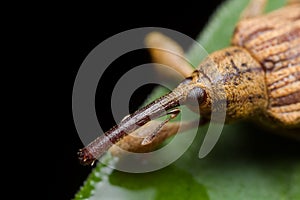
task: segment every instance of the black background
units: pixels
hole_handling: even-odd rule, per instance
[[[51,50],[50,59],[53,63],[50,70],[54,72],[54,76],[49,84],[57,87],[49,92],[54,99],[52,103],[59,105],[54,109],[56,122],[54,137],[54,141],[51,145],[50,160],[54,164],[51,170],[54,174],[50,176],[48,191],[48,199],[72,199],[92,169],[92,167],[86,166],[81,166],[78,162],[76,154],[79,148],[82,148],[82,144],[76,131],[72,116],[72,94],[73,84],[78,70],[81,64],[90,51],[107,38],[123,31],[140,27],[161,27],[175,30],[194,38],[198,35],[217,6],[224,1],[220,0],[211,0],[204,2],[173,2],[171,5],[163,7],[159,4],[154,2],[144,2],[134,5],[122,5],[116,2],[105,5],[96,5],[85,3],[80,3],[76,5],[76,9],[71,5],[60,7],[59,6],[49,13],[47,32],[50,33],[45,39],[50,41]],[[140,53],[130,56],[116,63],[116,65],[122,63],[122,66],[116,66],[117,70],[111,70],[112,75],[108,73],[101,81],[98,87],[96,98],[96,108],[100,124],[104,129],[108,129],[115,124],[111,116],[110,109],[110,96],[112,87],[119,77],[129,69],[140,64],[147,62],[149,58],[146,52],[140,52]],[[135,95],[132,100],[132,105],[130,109],[133,110],[140,104],[147,93],[151,91],[151,87],[147,87]],[[53,126],[53,121],[50,121],[49,126]]]

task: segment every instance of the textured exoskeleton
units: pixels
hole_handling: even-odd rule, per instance
[[[214,52],[194,70],[191,66],[172,54],[154,49],[150,49],[154,61],[172,66],[186,77],[174,90],[128,116],[117,125],[91,143],[79,152],[80,159],[83,164],[90,164],[116,143],[125,150],[139,152],[149,151],[162,142],[168,137],[176,133],[180,124],[179,122],[166,123],[171,119],[175,117],[179,112],[178,106],[184,104],[195,110],[200,110],[201,118],[209,120],[212,112],[226,112],[226,122],[229,123],[240,119],[249,118],[259,119],[270,126],[276,127],[295,128],[300,126],[300,1],[291,1],[289,5],[267,14],[261,14],[266,0],[257,0],[251,2],[248,7],[243,13],[239,22],[236,27],[232,37],[232,42],[230,47]],[[179,54],[183,54],[182,50],[175,42],[159,33],[152,33],[145,39],[148,46],[158,42],[162,49],[167,48]],[[149,120],[170,114],[170,118],[162,123]],[[133,132],[145,136],[146,139],[134,137],[126,134]],[[183,124],[185,130],[196,125],[191,122]],[[221,106],[211,106],[216,102],[223,102],[225,108]],[[117,149],[111,148],[112,153]],[[217,76],[214,69],[218,71]]]

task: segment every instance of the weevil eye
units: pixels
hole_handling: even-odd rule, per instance
[[[206,99],[206,94],[205,90],[201,89],[203,88],[197,87],[195,87],[189,91],[187,96],[186,99],[186,103],[192,105],[200,105],[203,101],[204,103],[205,97]]]

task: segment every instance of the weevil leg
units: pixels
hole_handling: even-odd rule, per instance
[[[153,150],[161,144],[168,138],[174,135],[179,133],[179,127],[180,129],[180,133],[187,131],[191,129],[199,126],[199,122],[198,120],[186,122],[170,122],[164,125],[159,131],[153,141],[145,145],[142,145],[142,141],[148,136],[154,132],[161,123],[161,121],[154,121],[149,122],[125,137],[115,145],[110,148],[109,151],[113,156],[121,156],[125,154],[123,153],[130,152],[137,152],[135,153],[149,152]]]
[[[247,6],[244,10],[241,15],[241,19],[251,18],[262,14],[264,13],[265,5],[266,7],[267,0],[251,0]]]
[[[173,69],[180,74],[186,78],[187,77],[191,75],[194,70],[194,69],[187,61],[184,57],[184,52],[180,45],[176,42],[170,38],[158,32],[151,32],[146,36],[145,41],[146,47],[149,48],[149,51],[154,62],[157,63],[171,67]],[[169,76],[169,73],[165,75]]]

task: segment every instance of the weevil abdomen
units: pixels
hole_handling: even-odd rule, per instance
[[[238,45],[248,50],[253,58],[255,58],[261,65],[265,73],[265,80],[268,98],[268,104],[264,114],[274,123],[287,127],[292,126],[298,126],[300,123],[300,4],[293,4],[265,15],[243,20],[238,23],[235,30],[232,41],[232,45]]]

